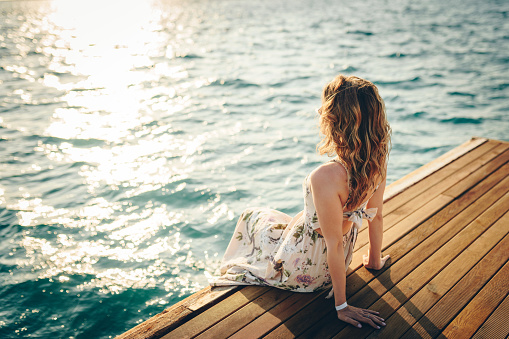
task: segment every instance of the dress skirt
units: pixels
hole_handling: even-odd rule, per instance
[[[312,292],[326,289],[331,287],[331,280],[327,263],[327,248],[323,237],[304,221],[304,215],[289,228],[289,223],[293,218],[279,211],[267,208],[249,208],[243,212],[239,219],[232,238],[224,255],[220,269],[221,276],[214,279],[209,283],[214,286],[237,285],[251,285],[272,286],[277,288],[299,292]],[[357,225],[353,224],[351,229],[343,238],[343,243],[345,258],[345,267],[348,267],[351,261],[358,230]]]

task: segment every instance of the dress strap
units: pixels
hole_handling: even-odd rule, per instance
[[[332,161],[337,162],[342,165],[347,173],[348,177],[348,183],[350,187],[350,173],[347,166],[346,167],[346,163],[342,159],[338,158],[334,158],[333,160],[332,158]]]

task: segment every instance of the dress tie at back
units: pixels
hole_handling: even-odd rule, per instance
[[[378,210],[378,208],[370,208],[366,209],[364,208],[360,208],[358,209],[350,212],[346,212],[345,211],[344,216],[348,216],[348,220],[352,222],[354,226],[355,227],[359,229],[361,227],[362,223],[362,219],[367,219],[368,221],[372,221],[376,215]]]

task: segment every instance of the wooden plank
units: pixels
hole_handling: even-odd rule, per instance
[[[451,171],[448,176],[436,178],[439,180],[433,185],[429,185],[432,183],[424,182],[426,186],[422,188],[420,193],[411,199],[405,199],[405,202],[391,213],[384,217],[384,221],[394,224],[411,213],[416,210],[426,202],[430,200],[457,184],[460,191],[452,197],[458,197],[464,187],[469,187],[471,183],[475,184],[475,180],[471,178],[472,173],[477,173],[476,179],[485,177],[493,169],[508,161],[509,157],[508,145],[503,144],[490,150],[477,158],[471,158],[466,155],[462,160],[467,163],[461,168]],[[469,178],[468,184],[463,182],[463,178]],[[478,170],[484,167],[487,172]],[[490,166],[483,167],[491,162]],[[449,167],[453,167],[452,163]]]
[[[227,317],[200,334],[195,338],[204,339],[226,338],[231,335],[262,314],[271,309],[276,305],[295,293],[275,288],[271,288],[268,292],[263,294]]]
[[[407,265],[414,269],[395,285],[390,276],[399,276],[404,267],[397,270],[392,268],[373,281],[351,299],[353,305],[365,308],[369,307],[378,311],[386,321],[387,325],[384,330],[374,332],[369,328],[356,329],[352,327],[343,329],[338,335],[338,339],[342,334],[346,337],[373,334],[373,335],[397,337],[409,328],[403,328],[404,324],[400,321],[402,317],[409,314],[397,315],[390,318],[405,303],[419,291],[428,289],[420,289],[423,287],[453,261],[453,267],[457,266],[464,268],[463,263],[457,265],[460,261],[455,259],[459,254],[461,258],[463,250],[470,246],[470,250],[464,252],[468,255],[472,253],[485,253],[497,243],[501,236],[506,234],[509,226],[498,222],[495,227],[489,227],[504,214],[503,210],[509,201],[509,192],[457,234],[449,241],[419,265],[411,262]],[[431,289],[435,291],[442,287],[438,287],[432,283]],[[426,302],[419,299],[419,305],[426,305]],[[410,321],[413,317],[409,315],[404,321]],[[420,254],[416,249],[411,254]],[[371,292],[372,288],[376,288],[376,293]],[[421,254],[426,257],[425,253]]]
[[[418,244],[440,228],[465,209],[467,209],[463,214],[462,218],[467,221],[471,221],[491,205],[506,192],[506,188],[509,184],[509,178],[506,177],[509,172],[509,164],[506,164],[477,185],[445,207],[439,212],[406,235],[399,241],[389,246],[384,248],[384,252],[391,254],[390,264],[393,264],[410,251]],[[356,291],[359,290],[357,286],[364,285],[385,271],[385,268],[378,271],[367,270],[362,267],[357,273],[355,277],[352,277],[347,285],[347,292],[351,288]],[[495,191],[485,197],[483,195],[495,186],[497,187]],[[443,232],[448,228],[444,228]],[[502,183],[499,182],[504,179]]]
[[[211,304],[214,304],[240,290],[246,286],[221,286],[215,287],[207,286],[201,291],[205,292],[198,295],[187,303],[187,307],[191,310],[196,311],[205,307]]]
[[[507,321],[507,316],[509,313],[509,295],[505,299],[475,334],[472,338],[475,339],[482,339],[486,338],[493,339],[506,339],[509,335],[509,321]]]
[[[145,338],[147,339],[158,338],[172,330],[194,315],[196,309],[204,310],[210,305],[227,297],[244,286],[213,287],[207,286],[198,292],[168,308],[135,327],[116,337],[116,339],[130,339]]]
[[[387,235],[389,241],[394,241],[398,239],[398,235],[403,235],[409,230],[407,224],[409,220],[412,225],[412,220],[416,218],[429,216],[422,207],[428,202],[434,203],[438,209],[442,201],[445,205],[479,182],[508,161],[509,161],[509,149],[501,154],[493,150],[482,157],[472,162],[438,184],[403,205],[395,211],[384,218],[384,239]],[[368,229],[360,230],[355,247],[359,249],[369,245],[369,238]],[[452,188],[455,192],[454,196],[450,194]],[[395,236],[394,240],[389,237]],[[395,230],[390,229],[397,226]],[[486,163],[487,160],[491,160],[490,162]]]
[[[439,195],[419,208],[397,222],[390,228],[390,224],[385,227],[385,219],[384,222],[384,236],[382,242],[382,248],[385,248],[394,243],[425,221],[430,218],[455,199],[448,196]],[[355,246],[355,250],[352,259],[352,264],[362,263],[362,255],[366,253],[369,248],[368,233],[367,230],[363,234],[359,233],[357,242]]]
[[[320,293],[307,293],[303,294],[299,293],[294,293],[288,298],[269,311],[259,317],[231,336],[230,339],[234,339],[257,338],[261,337],[280,324],[288,319],[297,311],[305,307],[306,305],[320,297],[325,298],[325,292]]]
[[[448,190],[442,194],[430,201],[436,208],[430,213],[436,212],[439,207],[441,202],[445,205],[481,181],[509,161],[509,150],[498,156],[491,161],[475,171],[471,172],[467,169],[457,173],[458,178],[468,177],[452,186],[457,194],[450,195]],[[410,230],[413,223],[413,219],[418,218],[426,220],[430,215],[428,210],[424,208],[420,208],[413,212],[409,208],[406,215],[402,214],[402,220],[391,227],[388,224],[388,230],[385,226],[385,217],[384,220],[384,241],[391,243],[396,241]],[[363,252],[367,252],[367,248],[369,245],[367,236],[363,237],[360,233],[355,247],[359,249],[363,248]],[[354,254],[352,261],[357,260],[362,261],[362,253]]]
[[[501,283],[503,284],[508,282],[509,272],[507,272],[508,263],[505,264],[504,269],[497,273],[498,279],[492,279],[483,289],[461,312],[447,327],[443,332],[443,337],[452,338],[456,338],[471,337],[485,321],[486,319],[505,297],[507,299],[507,295],[509,288],[498,285]]]
[[[264,338],[277,338],[281,339],[290,338],[294,338],[304,332],[307,328],[321,319],[326,314],[334,311],[334,298],[324,299],[328,292],[323,292],[312,302],[305,307],[295,311],[295,315],[290,318],[267,334]]]
[[[399,337],[405,332],[425,313],[467,272],[472,266],[498,243],[497,248],[493,253],[499,260],[507,256],[509,252],[509,237],[505,237],[509,230],[509,212],[481,235],[469,246],[470,239],[464,238],[457,242],[462,248],[466,242],[468,248],[462,252],[449,264],[421,289],[422,283],[414,279],[427,280],[426,271],[416,275],[411,274],[406,278],[405,284],[399,284],[398,289],[393,289],[383,297],[383,301],[376,302],[380,305],[384,304],[381,311],[387,322],[387,327],[367,337],[390,338]],[[488,220],[477,219],[472,225],[476,228],[484,229],[491,224]],[[428,259],[425,263],[433,264],[437,261]],[[499,210],[505,209],[507,205],[499,206]],[[477,232],[471,228],[469,233],[476,234]],[[505,202],[509,203],[509,193]],[[504,237],[503,241],[499,242],[500,237]],[[442,250],[440,255],[445,256]]]
[[[384,207],[384,212],[388,214],[406,202],[414,198],[422,192],[435,185],[468,164],[470,162],[480,157],[498,147],[502,146],[504,152],[509,145],[499,143],[499,142],[490,140],[472,150],[467,153],[463,154],[458,158],[449,163],[447,163],[432,174],[415,183],[393,198],[385,202]],[[393,182],[387,189],[392,188]]]
[[[452,247],[447,242],[452,238],[457,237],[459,233],[464,232],[465,226],[473,221],[507,192],[507,185],[509,185],[509,178],[506,179],[496,185],[487,193],[476,200],[460,213],[455,216],[445,212],[429,220],[426,225],[422,225],[413,232],[392,247],[395,251],[391,251],[391,257],[394,261],[390,263],[390,267],[375,273],[378,277],[366,284],[355,279],[357,274],[347,278],[347,297],[350,304],[365,308],[376,302],[381,296],[402,280],[427,258],[435,254],[436,258],[436,253],[445,243],[447,248]],[[333,323],[333,315],[329,315],[309,329],[310,337],[315,333],[321,337],[330,337],[346,326],[342,323]],[[418,234],[427,228],[431,228],[432,235],[426,238],[421,242],[422,237]],[[450,254],[458,253],[462,249],[454,247]],[[447,217],[453,218],[444,225],[444,218]],[[357,272],[368,271],[363,268]],[[423,271],[425,277],[429,272]],[[476,198],[475,194],[470,198]],[[351,285],[350,279],[354,280]],[[465,199],[470,196],[465,195]],[[396,251],[399,246],[400,250]]]
[[[164,336],[165,339],[174,338],[190,338],[200,333],[245,305],[251,301],[269,290],[269,287],[251,286],[247,286],[232,295],[211,307],[205,311],[190,319],[183,324]]]
[[[501,143],[499,141],[489,140],[465,154],[460,154],[459,158],[453,160],[449,163],[443,163],[443,166],[430,175],[421,179],[392,198],[387,198],[384,193],[384,202],[383,213],[384,219],[387,224],[394,224],[397,220],[390,220],[387,216],[398,208],[403,206],[416,197],[426,191],[438,183],[442,182],[443,180],[480,157],[489,153],[494,157],[503,152],[509,148],[509,144]],[[360,230],[362,233],[367,227],[368,223],[364,221]],[[418,169],[406,176],[411,177],[416,173],[415,181],[418,177]],[[396,182],[391,184],[386,188],[386,192],[391,191]],[[437,192],[436,196],[441,192],[435,189],[431,192]],[[411,206],[416,207],[414,202]]]
[[[442,333],[448,338],[456,337],[459,338],[471,337],[489,316],[504,298],[509,290],[509,262],[499,261],[494,263],[490,263],[485,260],[488,256],[481,261],[452,289],[436,304],[413,327],[413,328],[405,333],[402,338],[433,338],[439,335],[450,320],[454,318],[453,322],[446,327],[450,330]],[[490,272],[484,272],[484,265],[494,265],[494,267],[503,266],[491,280],[490,278]],[[474,294],[475,296],[458,315],[457,313]],[[485,281],[489,280],[479,293],[476,293]],[[452,329],[456,330],[455,336],[451,330]],[[509,253],[505,253],[506,257]]]
[[[431,162],[423,166],[393,183],[393,185],[384,192],[384,199],[388,200],[417,182],[430,175],[440,168],[482,144],[489,140],[485,138],[472,138],[472,139],[453,149]]]
[[[492,171],[492,167],[495,166],[500,165],[505,163],[509,157],[509,151],[506,151],[494,159],[488,164],[480,168],[480,170],[474,172],[466,177],[461,181],[457,183],[446,191],[445,190],[444,195],[448,195],[452,197],[457,197],[462,193],[462,189],[463,185],[475,182],[480,180]]]
[[[150,318],[144,322],[116,337],[116,339],[135,339],[142,338],[153,339],[158,338],[167,333],[180,324],[193,312],[182,305],[177,307],[172,307],[171,311],[165,310],[155,316]]]
[[[507,190],[509,180],[506,176],[505,181],[500,182],[491,190],[491,194],[486,194],[477,199],[479,193],[465,196],[466,201],[462,205],[470,205],[466,210],[454,217],[454,213],[443,213],[441,218],[430,219],[431,226],[436,229],[443,225],[444,218],[451,218],[450,222],[446,223],[446,227],[440,228],[440,232],[436,232],[424,242],[419,244],[419,237],[408,236],[402,246],[410,246],[405,249],[410,254],[404,257],[402,261],[398,262],[398,253],[391,253],[390,270],[385,269],[379,278],[366,287],[362,284],[355,284],[356,274],[347,276],[347,298],[352,305],[359,306],[358,302],[363,302],[362,307],[366,307],[373,303],[395,283],[404,278],[413,268],[417,260],[423,260],[433,253],[465,226],[465,220],[473,220],[487,208],[499,199]],[[326,325],[333,321],[334,313],[327,315],[330,310],[325,308],[317,300],[316,304],[308,305],[319,318],[327,317],[317,322],[315,328],[310,332],[321,336],[328,337],[320,331],[335,327]],[[280,332],[282,337],[291,332],[301,334],[295,330],[296,323],[300,328],[304,328],[308,311],[296,312],[296,319],[291,318],[285,326],[293,329],[289,331],[281,327],[276,334]],[[501,171],[495,173],[489,179],[495,182],[504,177],[506,172]],[[354,285],[359,288],[363,287],[362,291],[358,293],[358,301],[354,295],[359,289],[352,289]],[[412,245],[417,247],[410,252]],[[367,300],[371,303],[364,304]]]
[[[398,220],[398,216],[388,216],[393,212],[398,209],[404,208],[405,205],[409,205],[411,210],[415,210],[427,201],[418,198],[416,206],[415,198],[423,193],[427,191],[437,193],[430,196],[429,200],[441,193],[441,189],[434,186],[440,183],[447,178],[452,176],[453,185],[458,179],[457,172],[466,167],[472,169],[470,171],[477,169],[484,164],[505,151],[509,148],[509,144],[501,144],[500,142],[490,140],[473,150],[441,168],[431,175],[423,179],[388,201],[384,201],[383,213],[384,217],[384,222],[388,225],[387,229]],[[368,223],[364,222],[361,228],[359,236],[362,238],[363,231],[367,228]],[[476,167],[472,168],[472,161],[482,157],[482,159],[473,164]],[[399,215],[400,216],[405,214],[400,212]],[[389,189],[394,183],[387,188]]]

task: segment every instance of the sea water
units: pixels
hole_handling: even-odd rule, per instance
[[[207,285],[207,279],[215,274],[240,213],[248,206],[268,206],[293,215],[302,209],[301,183],[305,175],[327,159],[316,154],[315,147],[319,140],[316,113],[323,85],[339,73],[362,76],[377,84],[385,101],[394,136],[388,176],[390,183],[474,136],[508,140],[509,1],[385,1],[267,0],[83,1],[57,0],[53,1],[0,1],[0,331],[0,337],[106,338],[118,335]]]

